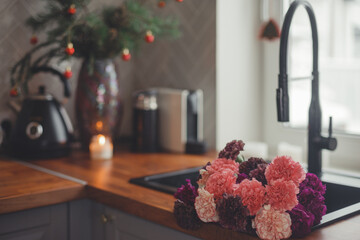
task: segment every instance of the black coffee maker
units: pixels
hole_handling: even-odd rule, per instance
[[[135,152],[156,152],[159,150],[158,147],[158,108],[156,92],[155,90],[141,90],[134,93],[133,96],[133,139],[132,150]]]

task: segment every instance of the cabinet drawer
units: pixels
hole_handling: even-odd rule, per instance
[[[12,213],[0,215],[0,236],[6,233],[17,231],[20,231],[26,229],[38,227],[50,224],[50,216],[51,212],[50,207],[44,207],[40,208],[33,209]]]
[[[67,203],[44,207],[0,215],[0,240],[36,240],[46,240],[50,239],[55,240],[67,240],[68,231],[67,220]]]

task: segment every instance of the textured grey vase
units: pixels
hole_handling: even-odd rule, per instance
[[[77,127],[79,131],[80,140],[82,144],[82,148],[87,150],[92,136],[99,133],[114,137],[120,125],[120,121],[122,116],[122,106],[120,98],[119,84],[117,78],[114,62],[110,59],[103,60],[96,60],[93,65],[93,69],[88,63],[88,61],[84,61],[81,68],[78,79],[78,84],[76,92],[76,98],[75,107],[76,111]]]

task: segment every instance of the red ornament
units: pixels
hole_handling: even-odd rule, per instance
[[[129,49],[125,48],[124,47],[122,54],[122,59],[125,61],[129,61],[131,59],[131,55],[129,51]]]
[[[76,13],[76,9],[74,4],[71,4],[70,7],[69,7],[67,12],[71,15],[74,15]]]
[[[178,2],[183,2],[183,0],[175,0]]]
[[[72,43],[68,43],[67,48],[65,50],[66,53],[70,56],[74,54],[75,50],[73,47],[73,44]]]
[[[154,36],[150,30],[146,32],[145,40],[147,43],[151,43],[154,42],[155,37]]]
[[[161,8],[165,7],[166,4],[165,1],[159,1],[158,3],[158,7]]]
[[[67,79],[71,78],[73,74],[70,67],[67,67],[65,72],[63,74],[66,79]]]
[[[14,87],[14,89],[13,87],[10,91],[10,96],[13,97],[17,97],[19,94],[18,89]]]
[[[36,35],[33,35],[30,40],[30,43],[34,45],[38,43],[38,39]]]

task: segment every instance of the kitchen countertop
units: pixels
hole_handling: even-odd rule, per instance
[[[0,213],[2,213],[36,207],[36,205],[27,203],[29,198],[33,199],[39,206],[68,201],[82,197],[86,197],[128,213],[189,234],[204,239],[257,239],[251,236],[224,229],[215,224],[203,224],[198,231],[188,231],[178,227],[172,212],[175,198],[171,195],[128,183],[131,178],[205,165],[209,161],[213,160],[215,153],[211,153],[206,156],[161,153],[153,154],[136,154],[124,152],[116,153],[112,161],[90,161],[87,153],[75,152],[70,157],[53,160],[40,160],[32,161],[31,164],[76,178],[84,181],[88,184],[84,185],[44,173],[39,172],[35,174],[34,170],[15,162],[11,162],[6,160],[0,161]],[[310,240],[317,239],[335,240],[340,239],[357,239],[360,226],[360,214],[348,219],[338,222],[327,227],[316,230],[304,239]],[[53,197],[61,193],[63,197],[58,199]],[[23,178],[29,179],[23,182]],[[24,192],[24,188],[29,189]]]
[[[43,206],[60,203],[81,198],[86,196],[84,185],[36,170],[25,166],[17,162],[9,160],[1,159],[0,162],[0,214],[23,210]]]

